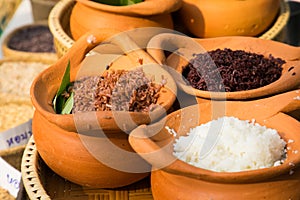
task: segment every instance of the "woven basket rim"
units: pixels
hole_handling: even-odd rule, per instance
[[[9,57],[4,57],[1,59],[0,60],[0,66],[2,63],[9,62],[17,62],[34,63],[42,63],[50,66],[55,62],[56,62],[57,59],[54,60],[50,58],[48,61],[48,59],[44,59],[40,57],[36,56],[30,56],[32,57],[26,56],[19,57],[17,56],[7,56]],[[28,55],[30,55],[29,53]]]
[[[61,43],[67,48],[71,48],[75,41],[64,31],[64,29],[61,24],[61,17],[65,14],[65,10],[69,8],[67,7],[74,6],[76,2],[77,1],[71,0],[61,0],[55,5],[49,14],[48,21],[48,25],[50,30],[54,36],[54,38],[58,40]]]
[[[20,145],[13,147],[11,147],[6,149],[0,150],[0,156],[10,160],[12,165],[18,165],[18,170],[21,165],[21,158],[26,146],[26,144],[22,144],[24,145]],[[0,104],[3,105],[8,103],[17,104],[20,106],[32,106],[31,100],[29,95],[27,96],[18,96],[17,94],[2,92],[0,92]],[[24,58],[16,57],[5,57],[1,59],[0,60],[0,68],[2,67],[1,65],[5,63],[11,63],[9,62],[16,63],[22,63],[20,62],[29,63],[41,63],[46,64],[50,66],[50,63],[44,61],[39,59],[40,60],[27,59],[23,57]],[[2,130],[5,131],[15,128],[17,126],[21,124],[17,124],[13,127],[11,127],[6,130]],[[15,159],[16,155],[20,157],[20,161],[19,159]],[[22,123],[26,123],[25,121]],[[30,118],[27,119],[30,120]]]
[[[286,25],[290,16],[290,10],[288,2],[284,0],[281,0],[280,5],[280,10],[279,15],[273,25],[265,32],[259,36],[259,38],[266,39],[270,39],[270,40],[275,38],[282,30]]]
[[[27,144],[23,154],[21,166],[21,170],[22,180],[24,184],[24,187],[27,193],[28,197],[32,200],[50,200],[49,196],[46,192],[40,180],[40,177],[38,173],[39,170],[37,164],[39,159],[34,139],[35,138],[31,137]]]
[[[49,64],[49,66],[51,65],[43,60],[39,59],[31,59],[24,57],[20,58],[14,57],[2,57],[4,58],[0,59],[0,64],[4,63],[5,62],[27,62],[40,63]]]

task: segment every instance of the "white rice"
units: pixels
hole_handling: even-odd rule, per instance
[[[0,75],[1,73],[0,82],[0,92],[3,93],[11,94],[22,97],[26,97],[30,98],[30,89],[32,82],[37,75],[42,71],[49,67],[49,64],[45,64],[40,62],[35,62],[13,61],[8,61],[1,64],[0,65]]]
[[[277,131],[258,124],[253,121],[240,120],[234,117],[223,117],[216,120],[214,120],[191,129],[187,136],[181,136],[175,141],[174,148],[174,155],[179,159],[197,167],[219,172],[235,172],[256,169],[271,167],[283,162],[285,151],[286,142],[281,138]],[[209,152],[201,152],[202,148],[205,143],[212,147]],[[209,134],[214,134],[216,133],[217,137],[211,140],[205,137]]]

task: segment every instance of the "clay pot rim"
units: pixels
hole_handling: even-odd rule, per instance
[[[88,0],[76,0],[77,2],[95,9],[118,14],[127,13],[127,15],[131,15],[133,16],[138,15],[143,16],[156,15],[170,13],[175,11],[182,7],[182,0],[143,0],[145,1],[139,3],[126,6],[116,6],[108,5]]]

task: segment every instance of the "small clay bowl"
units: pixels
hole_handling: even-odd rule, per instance
[[[162,33],[152,38],[149,42],[147,48],[148,53],[159,63],[166,65],[174,70],[170,70],[178,85],[178,87],[188,94],[201,98],[212,99],[244,100],[258,98],[280,93],[294,89],[299,85],[300,75],[300,48],[292,46],[275,41],[243,36],[233,36],[203,39],[195,39],[183,35],[166,33]],[[216,92],[200,90],[194,88],[186,83],[183,79],[182,73],[183,67],[187,65],[190,59],[192,59],[194,53],[204,53],[208,51],[227,48],[234,50],[243,50],[252,53],[261,54],[268,58],[270,54],[276,58],[281,58],[287,62],[281,67],[283,68],[281,77],[277,80],[265,86],[258,88],[249,90],[230,92]],[[172,54],[166,58],[163,49],[172,52]]]
[[[102,188],[114,188],[128,185],[141,179],[148,175],[150,171],[149,165],[134,152],[128,142],[128,133],[134,128],[141,124],[147,124],[158,120],[163,117],[173,104],[176,96],[176,85],[170,74],[160,66],[156,64],[148,54],[142,50],[124,34],[120,34],[114,37],[112,37],[117,31],[110,29],[97,29],[87,33],[78,40],[67,53],[54,64],[40,74],[33,83],[31,89],[32,102],[36,110],[32,122],[33,135],[36,143],[37,149],[42,158],[49,167],[55,172],[68,180],[81,185]],[[151,76],[155,76],[155,83],[159,83],[162,75],[167,79],[167,83],[160,92],[160,95],[157,101],[158,107],[148,113],[142,112],[116,112],[108,111],[86,112],[80,112],[73,114],[56,114],[51,103],[59,87],[68,62],[70,62],[70,76],[71,82],[75,80],[81,75],[94,74],[101,75],[101,70],[105,69],[109,65],[111,69],[125,69],[129,70],[138,67],[143,67],[145,74]],[[98,53],[93,49],[106,39],[110,39],[115,45],[119,46],[123,49],[134,48],[133,50],[122,55]],[[109,47],[105,48],[109,52]],[[108,60],[105,65],[105,60]],[[97,65],[102,67],[98,68]]]
[[[300,109],[300,102],[299,100],[300,90],[296,90],[267,98],[253,101],[213,101],[209,103],[198,104],[183,108],[168,115],[164,120],[152,125],[142,125],[132,131],[129,137],[129,141],[134,150],[139,153],[142,157],[152,165],[151,183],[153,196],[156,199],[174,199],[179,198],[184,200],[193,199],[269,199],[300,199],[300,192],[298,189],[300,185],[300,154],[298,153],[300,145],[299,135],[300,127],[300,122],[284,113]],[[243,120],[253,120],[263,126],[276,129],[280,135],[287,143],[287,158],[281,165],[267,168],[253,170],[234,172],[217,172],[196,167],[188,164],[176,158],[173,154],[173,146],[175,139],[182,135],[186,135],[191,128],[223,116],[233,116]],[[165,128],[167,125],[170,130],[176,131],[177,137],[172,134]]]

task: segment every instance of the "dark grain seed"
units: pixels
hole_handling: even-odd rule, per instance
[[[8,42],[8,47],[12,49],[21,51],[30,52],[55,52],[55,49],[53,41],[53,36],[47,26],[41,26],[43,25],[39,26],[30,26],[15,33],[12,37]]]
[[[289,68],[288,71],[288,72],[292,70],[293,68],[294,70],[294,66],[293,66]]]

